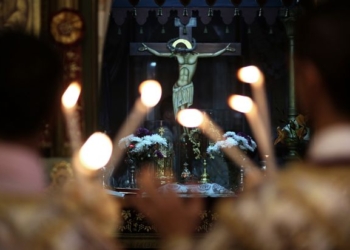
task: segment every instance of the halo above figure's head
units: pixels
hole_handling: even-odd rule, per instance
[[[192,42],[189,41],[189,40],[181,38],[175,38],[168,41],[167,44],[168,49],[173,52],[192,52],[196,47],[196,42],[194,38],[192,38]],[[185,45],[185,49],[184,47],[178,47],[179,44],[181,44]]]
[[[172,44],[172,45],[175,49],[179,43],[180,43],[184,44],[187,48],[188,49],[192,49],[192,45],[188,40],[184,39],[179,39],[175,40]]]

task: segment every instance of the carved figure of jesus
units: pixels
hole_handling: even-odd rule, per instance
[[[195,39],[191,42],[185,39],[176,39],[178,38],[170,40],[167,44],[167,48],[171,51],[169,52],[162,53],[153,49],[149,47],[143,43],[143,47],[139,47],[139,51],[148,51],[154,55],[161,57],[176,57],[179,65],[179,76],[173,87],[173,94],[172,94],[174,114],[176,118],[176,116],[178,111],[189,107],[193,104],[194,89],[192,80],[197,66],[198,58],[209,57],[215,57],[220,55],[226,51],[235,51],[235,49],[230,47],[230,43],[224,48],[220,50],[213,53],[198,53],[194,51],[196,46]]]

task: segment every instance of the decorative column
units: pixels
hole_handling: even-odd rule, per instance
[[[63,88],[66,88],[70,83],[75,82],[82,84],[82,49],[81,42],[83,38],[84,28],[84,21],[79,11],[78,0],[61,0],[56,2],[56,11],[51,15],[50,22],[50,33],[53,40],[62,53],[62,62],[64,65]],[[66,131],[62,127],[56,135],[61,138],[57,140],[62,147],[56,154],[60,156],[71,156],[71,148]],[[82,111],[83,103],[81,97],[78,101],[78,109],[79,117],[83,117]],[[81,129],[77,133],[84,130],[83,118],[79,122]],[[65,141],[61,141],[63,137]]]
[[[289,41],[289,80],[288,89],[289,93],[288,98],[288,120],[289,124],[294,123],[296,118],[298,114],[296,107],[295,85],[294,68],[294,28],[296,17],[298,14],[298,8],[290,9],[287,8],[282,10],[281,19],[285,27],[286,31]],[[286,142],[288,149],[288,154],[285,160],[295,160],[299,159],[298,146],[298,139],[294,133],[289,133]]]

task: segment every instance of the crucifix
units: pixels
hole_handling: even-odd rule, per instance
[[[231,55],[236,56],[241,54],[241,47],[240,43],[201,43],[197,44],[195,40],[192,36],[192,28],[197,26],[197,18],[191,17],[186,25],[180,22],[179,18],[175,18],[175,26],[179,28],[179,37],[170,40],[166,43],[131,43],[130,48],[130,55],[149,55],[149,53],[161,57],[176,57],[179,65],[179,76],[173,87],[173,107],[175,117],[179,110],[190,107],[193,103],[193,97],[194,89],[192,79],[196,69],[198,58],[211,57],[222,55]]]

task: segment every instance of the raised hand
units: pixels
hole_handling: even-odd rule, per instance
[[[160,234],[167,239],[181,237],[191,237],[191,235],[194,231],[200,220],[199,214],[203,207],[203,201],[201,198],[197,197],[182,199],[174,192],[170,191],[163,195],[158,192],[154,180],[154,175],[150,172],[147,171],[142,173],[138,179],[138,182],[141,187],[141,191],[145,192],[147,197],[133,199],[133,204],[140,212],[144,213],[147,217],[158,229]]]

